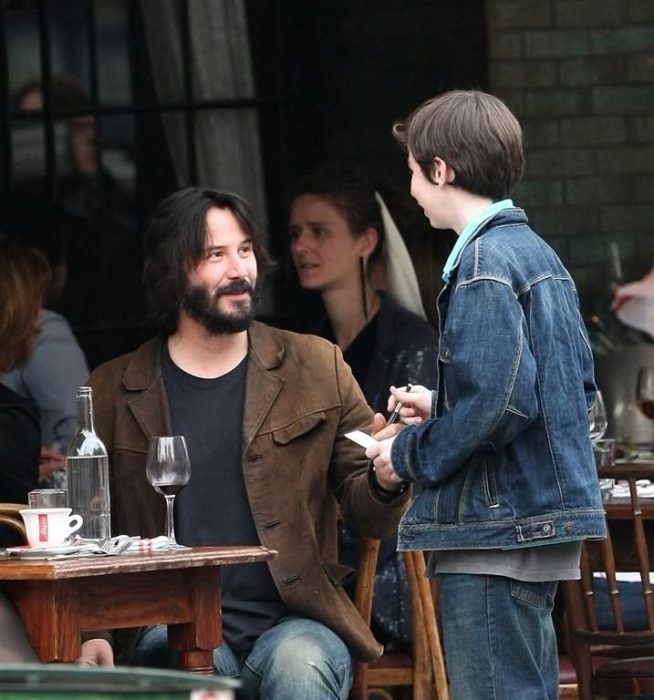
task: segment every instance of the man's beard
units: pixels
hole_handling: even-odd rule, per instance
[[[197,285],[188,287],[182,299],[182,306],[188,314],[192,318],[204,327],[207,332],[213,335],[238,333],[247,330],[254,319],[254,311],[255,307],[254,290],[251,284],[244,280],[237,280],[223,287],[212,295],[206,285]],[[250,299],[241,301],[236,304],[236,311],[229,313],[223,312],[218,307],[219,298],[230,293],[245,293],[250,292]]]

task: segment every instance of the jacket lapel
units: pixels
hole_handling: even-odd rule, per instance
[[[149,438],[155,435],[166,435],[171,434],[171,420],[161,370],[161,352],[162,348],[161,339],[153,339],[140,348],[131,360],[125,373],[124,382],[125,388],[131,392],[135,392],[134,398],[128,399],[127,404],[144,435],[146,449]]]
[[[283,380],[278,376],[270,371],[281,364],[284,356],[284,349],[281,343],[270,328],[255,321],[249,331],[249,354],[246,384],[246,395],[243,422],[243,446],[244,454],[262,425],[269,412],[283,385]]]

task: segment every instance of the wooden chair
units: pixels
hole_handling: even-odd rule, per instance
[[[576,672],[573,664],[568,656],[563,656],[559,658],[559,691],[558,700],[579,700],[579,693]]]
[[[21,517],[19,511],[28,507],[26,504],[6,503],[0,503],[0,528],[5,527],[18,535],[23,543],[27,543],[25,526]]]
[[[423,552],[402,552],[408,580],[413,624],[413,637],[412,653],[391,652],[385,653],[378,659],[369,663],[355,661],[353,687],[349,700],[368,700],[374,698],[391,700],[392,696],[387,689],[394,687],[412,687],[412,700],[449,700],[449,693],[432,592],[429,582],[425,575],[425,564]],[[362,616],[370,625],[377,558],[380,541],[364,538],[362,545],[362,555],[357,577],[354,602]]]
[[[650,518],[644,519],[635,481],[644,478],[654,479],[654,463],[649,468],[639,465],[619,465],[601,470],[600,477],[622,479],[628,482],[630,496],[622,502],[606,503],[609,537],[605,540],[585,542],[582,547],[581,576],[580,581],[565,581],[561,583],[564,596],[570,656],[576,668],[580,700],[616,695],[631,697],[654,692],[654,603],[650,581],[650,563],[654,550],[654,504],[648,503],[646,507],[652,511]],[[620,571],[636,571],[639,576],[643,607],[643,631],[625,631],[623,608],[616,575]],[[601,572],[606,578],[614,624],[610,629],[599,629],[595,604],[596,594],[593,585],[594,572]]]

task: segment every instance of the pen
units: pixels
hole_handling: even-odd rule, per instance
[[[399,417],[400,411],[403,405],[403,402],[398,402],[392,412],[387,422],[387,426],[397,421]],[[414,386],[410,383],[407,384],[406,392],[410,392]]]

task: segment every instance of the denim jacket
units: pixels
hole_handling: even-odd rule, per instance
[[[458,265],[438,299],[441,337],[439,351],[435,417],[418,426],[409,426],[395,438],[391,454],[395,470],[402,478],[415,483],[413,503],[401,521],[398,541],[400,549],[510,549],[600,537],[605,535],[605,522],[588,429],[588,412],[595,395],[592,354],[579,310],[577,293],[572,279],[553,250],[531,230],[523,210],[510,207],[483,224],[461,253]]]

